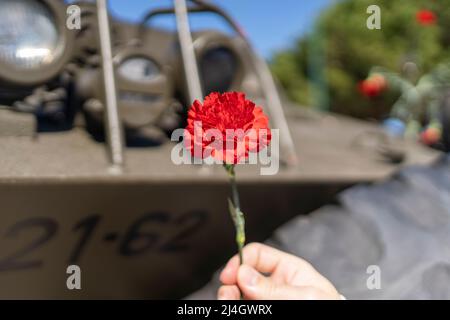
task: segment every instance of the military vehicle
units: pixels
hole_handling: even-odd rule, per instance
[[[307,213],[332,200],[337,192],[356,183],[373,182],[388,176],[404,164],[432,162],[439,154],[414,142],[387,137],[377,125],[333,114],[321,113],[295,105],[283,96],[263,59],[259,57],[231,17],[211,2],[175,0],[174,6],[148,12],[139,24],[124,23],[108,14],[105,1],[65,3],[57,0],[0,0],[0,217],[0,298],[180,298],[202,286],[216,269],[236,250],[233,238],[234,230],[227,210],[228,182],[222,166],[178,165],[171,161],[171,153],[176,143],[169,138],[174,129],[184,127],[188,105],[212,91],[243,91],[267,111],[273,128],[280,129],[279,171],[273,175],[259,175],[260,165],[238,165],[237,172],[243,210],[247,217],[248,241],[263,241],[278,226],[292,217]],[[191,32],[187,17],[198,13],[215,14],[230,25],[234,33],[228,34],[208,29]],[[176,32],[155,27],[150,22],[158,15],[173,15],[177,22]],[[81,290],[70,288],[70,277],[73,264],[81,269]]]

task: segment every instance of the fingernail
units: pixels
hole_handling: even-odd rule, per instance
[[[259,275],[257,271],[250,267],[246,265],[244,265],[240,267],[240,278],[243,283],[244,284],[251,287],[256,286],[258,279]]]

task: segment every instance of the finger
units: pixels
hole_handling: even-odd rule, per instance
[[[256,270],[249,266],[244,265],[239,268],[238,275],[238,285],[246,299],[255,300],[304,300],[340,299],[339,295],[335,294],[334,292],[328,293],[316,288],[310,287],[298,287],[286,285],[279,285],[269,278],[262,275]]]
[[[302,260],[289,254],[288,254],[276,249],[260,243],[251,243],[243,248],[244,264],[248,265],[252,267],[258,271],[264,273],[271,273],[275,271],[281,261],[286,260],[292,261],[292,263],[298,262],[294,260]]]
[[[260,243],[252,243],[244,248],[244,263],[253,267],[258,271],[262,273],[269,273],[274,281],[279,284],[288,284],[296,287],[303,286],[312,286],[326,292],[337,292],[332,284],[315,269],[311,264],[299,257],[284,252]]]
[[[217,296],[218,300],[240,300],[241,293],[240,292],[237,286],[233,285],[227,286],[229,285],[224,285],[226,286],[221,286],[218,291],[218,295]]]
[[[276,284],[289,284],[297,287],[302,286],[312,286],[326,292],[336,291],[333,285],[319,273],[306,261],[298,257],[281,251],[260,243],[251,243],[243,248],[244,264],[248,265],[262,273],[269,273]],[[237,284],[237,277],[239,266],[239,258],[237,254],[229,261],[219,277],[224,285],[233,285]]]
[[[244,264],[249,265],[263,273],[272,273],[277,267],[281,261],[287,259],[292,260],[292,256],[283,252],[260,243],[250,243],[243,248],[243,256]],[[223,270],[220,276],[220,279],[223,284],[230,285],[237,283],[237,274],[239,267],[239,263],[240,263],[238,255],[234,255],[229,261]],[[290,263],[294,265],[295,260]]]
[[[237,273],[239,266],[239,259],[237,255],[236,255],[228,261],[228,262],[222,271],[220,275],[220,281],[225,285],[235,285],[237,280]]]

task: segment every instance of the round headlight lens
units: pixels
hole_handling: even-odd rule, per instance
[[[34,0],[0,0],[0,60],[14,67],[27,70],[50,64],[55,60],[57,48],[59,40],[59,34],[55,18],[50,9],[41,2]]]
[[[143,57],[131,57],[133,58],[128,58],[123,61],[118,68],[118,74],[125,79],[135,82],[142,83],[149,82],[153,80],[160,72],[158,66],[151,60],[147,58]]]
[[[232,85],[238,71],[239,64],[236,55],[228,48],[220,46],[210,49],[203,53],[199,62],[199,66],[203,84],[203,89],[205,94],[208,94],[212,92],[224,92],[229,90]]]

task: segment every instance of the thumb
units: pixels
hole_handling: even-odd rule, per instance
[[[297,300],[304,299],[308,300],[325,299],[334,299],[320,290],[312,287],[305,287],[307,286],[300,287],[277,284],[271,279],[262,275],[255,269],[247,265],[243,265],[239,267],[237,279],[238,285],[243,294],[246,299],[255,300]]]

